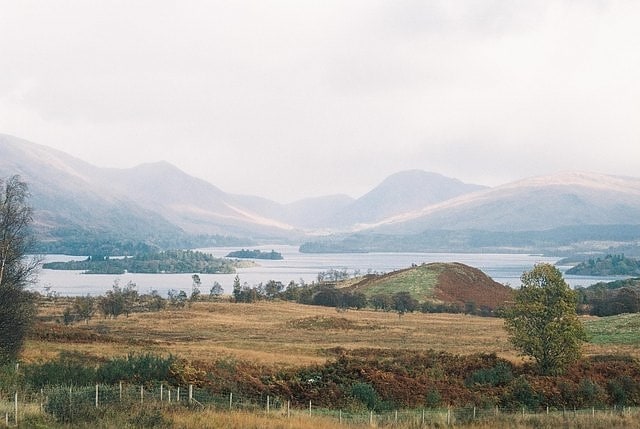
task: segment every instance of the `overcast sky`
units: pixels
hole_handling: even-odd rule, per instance
[[[283,202],[341,192],[357,198],[391,174],[405,169],[424,169],[478,184],[495,185],[524,177],[576,169],[634,176],[640,176],[640,2],[634,1],[398,0],[184,1],[0,0],[0,131],[59,149],[99,166],[122,167],[164,160],[229,192],[257,195]]]

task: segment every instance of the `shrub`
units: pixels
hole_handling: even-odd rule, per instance
[[[25,380],[27,384],[37,388],[41,388],[50,385],[90,385],[94,383],[96,379],[96,373],[94,368],[90,367],[77,356],[63,352],[57,360],[40,364],[25,366],[24,368]]]
[[[155,381],[169,381],[171,378],[171,367],[175,360],[174,356],[163,357],[147,353],[143,355],[130,354],[125,358],[115,358],[103,364],[97,371],[97,378],[100,382],[108,384],[114,384],[120,381],[127,381],[137,383],[149,383]]]
[[[537,409],[540,405],[540,397],[533,389],[528,381],[524,376],[520,376],[511,384],[509,392],[504,399],[508,402],[503,405],[510,406],[524,406],[530,409]]]
[[[374,388],[374,387],[367,383],[360,382],[355,384],[351,387],[350,395],[359,401],[366,405],[369,410],[375,410],[379,404],[380,400],[378,394]]]
[[[469,387],[476,385],[501,386],[506,385],[513,380],[513,376],[511,368],[506,362],[500,362],[491,368],[483,368],[474,372],[465,380],[465,384]]]

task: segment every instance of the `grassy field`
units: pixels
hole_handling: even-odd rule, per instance
[[[600,318],[595,318],[587,321],[586,325],[590,334],[590,340],[592,343],[604,346],[616,344],[630,346],[636,349],[640,346],[640,314],[624,314],[620,315]]]
[[[323,363],[336,358],[333,349],[384,349],[413,351],[436,350],[461,355],[480,353],[494,353],[517,364],[523,360],[508,342],[502,319],[453,314],[430,314],[416,313],[400,316],[396,313],[368,310],[339,312],[333,308],[309,306],[286,302],[262,302],[247,304],[227,302],[196,302],[185,308],[133,314],[112,319],[95,317],[87,323],[82,322],[68,326],[61,323],[63,309],[69,303],[63,299],[41,304],[37,326],[21,355],[24,363],[54,360],[62,353],[74,353],[90,362],[99,362],[133,353],[151,353],[165,356],[171,354],[195,363],[205,363],[227,358],[234,358],[277,369],[288,369]],[[259,412],[169,407],[160,409],[138,410],[133,416],[148,422],[156,419],[168,427],[191,428],[322,428],[337,427],[335,415],[316,414],[311,418],[299,410],[291,419],[277,413],[269,415]],[[638,424],[640,417],[635,409],[631,415],[616,415],[603,411],[596,416],[578,414],[569,419],[558,414],[521,416],[517,413],[468,421],[463,426],[476,428],[593,427],[631,427]],[[586,317],[582,319],[592,341],[584,346],[585,355],[624,354],[640,357],[639,339],[636,334],[640,323],[640,314],[604,318]],[[115,412],[101,420],[85,427],[129,427],[132,416],[127,412]],[[437,421],[423,426],[413,421],[394,422],[377,420],[373,427],[413,428],[446,426],[443,416]],[[34,408],[33,417],[40,427],[70,427],[58,423]],[[363,428],[372,426],[366,421],[352,421],[343,427]]]
[[[515,362],[522,360],[509,343],[501,319],[455,314],[406,314],[400,317],[395,313],[367,310],[339,312],[332,308],[309,306],[286,302],[260,302],[252,304],[243,304],[227,302],[197,302],[188,308],[150,313],[137,313],[112,319],[95,317],[86,324],[83,322],[67,327],[55,321],[61,318],[64,302],[41,306],[41,319],[49,321],[40,325],[35,336],[28,341],[22,357],[26,361],[36,361],[54,358],[62,351],[76,351],[99,359],[134,352],[171,353],[193,361],[209,360],[214,356],[233,356],[267,365],[297,366],[324,362],[327,358],[327,350],[337,347],[352,348],[377,348],[445,351],[457,354],[469,354],[479,352],[494,353]],[[640,357],[638,330],[640,315],[626,315],[608,318],[584,318],[592,342],[585,346],[586,355],[622,353]]]

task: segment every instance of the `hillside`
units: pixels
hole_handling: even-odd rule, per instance
[[[476,230],[509,232],[526,231],[539,231],[568,226],[587,225],[637,225],[640,218],[640,179],[584,172],[566,172],[548,176],[535,177],[464,195],[410,213],[386,219],[375,227],[376,232],[390,234],[414,234],[429,230]]]
[[[475,251],[567,254],[585,252],[640,254],[640,179],[599,174],[572,172],[522,180],[493,188],[486,188],[421,170],[404,171],[390,176],[369,192],[357,199],[342,195],[309,198],[284,205],[258,196],[231,194],[166,162],[149,163],[126,169],[100,168],[57,150],[0,133],[0,178],[18,174],[29,184],[35,216],[34,223],[43,253],[94,253],[129,254],[154,248],[199,247],[215,245],[247,245],[253,243],[299,243],[314,239],[301,248],[308,252],[364,251]]]
[[[494,310],[512,299],[512,289],[494,281],[480,270],[460,263],[431,263],[393,272],[379,276],[369,275],[348,288],[353,291],[361,292],[369,297],[379,294],[393,294],[399,292],[409,292],[416,299],[421,302],[437,302],[462,306],[472,304],[479,308]]]

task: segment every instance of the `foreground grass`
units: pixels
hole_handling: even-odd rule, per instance
[[[225,429],[321,429],[346,428],[362,429],[367,428],[390,428],[403,429],[457,427],[476,429],[524,429],[535,428],[600,429],[640,427],[640,411],[636,409],[627,409],[623,412],[610,410],[585,410],[574,412],[553,411],[549,414],[543,413],[532,414],[508,413],[500,413],[496,415],[480,415],[476,418],[456,418],[454,414],[448,417],[446,410],[429,411],[422,417],[418,409],[401,415],[396,419],[392,413],[381,415],[364,413],[360,416],[345,416],[341,418],[335,413],[309,415],[300,409],[289,414],[278,412],[267,413],[263,412],[231,411],[189,408],[182,406],[136,406],[126,412],[117,409],[106,410],[96,419],[89,421],[79,421],[72,424],[56,422],[52,417],[41,412],[36,405],[28,405],[21,412],[18,427],[27,428],[35,427],[52,429],[85,428],[99,429],[124,428]],[[12,419],[7,426],[0,420],[0,427],[16,427]]]

